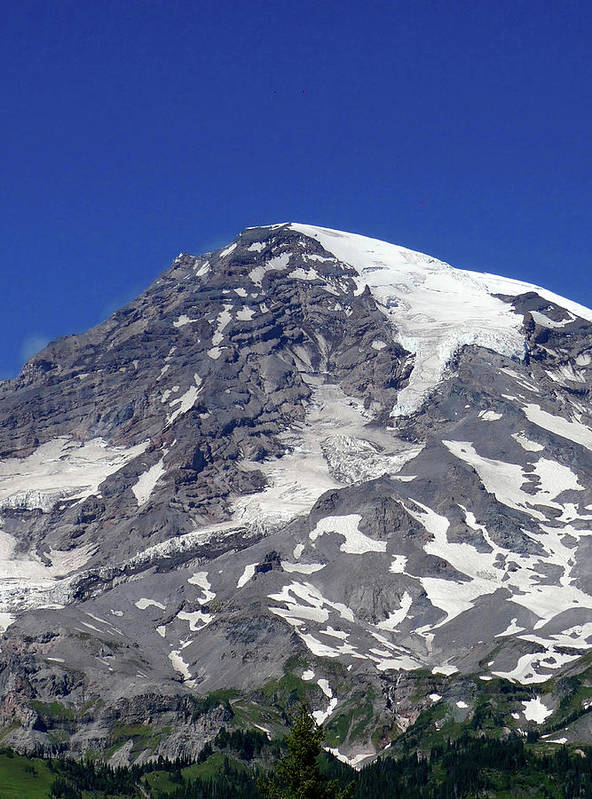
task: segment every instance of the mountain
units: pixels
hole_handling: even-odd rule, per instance
[[[194,756],[223,727],[255,727],[276,736],[296,699],[307,698],[338,756],[358,765],[412,731],[443,732],[460,723],[543,733],[550,740],[591,740],[592,699],[592,311],[537,286],[453,267],[429,256],[361,236],[300,224],[280,224],[244,230],[228,247],[200,257],[182,254],[142,295],[91,331],[57,340],[29,361],[18,378],[0,384],[0,742],[18,749],[91,754],[124,764],[154,757]]]

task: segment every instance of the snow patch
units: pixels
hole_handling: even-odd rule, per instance
[[[533,721],[539,724],[544,723],[545,719],[551,715],[553,711],[545,706],[539,695],[533,699],[523,702],[522,703],[524,708],[523,713],[525,717],[528,721]]]
[[[402,555],[396,555],[393,560],[390,566],[389,571],[392,573],[404,573],[406,567],[407,561],[407,557]]]
[[[286,561],[282,561],[281,564],[284,571],[291,573],[312,574],[325,568],[325,564],[314,563],[310,564],[298,563],[291,563]]]
[[[236,243],[232,243],[232,244],[220,251],[219,256],[221,258],[223,258],[229,255],[236,249],[237,245]]]
[[[554,415],[544,410],[537,404],[527,404],[522,409],[529,421],[546,430],[567,439],[584,447],[589,450],[592,450],[592,430],[582,423],[578,421],[570,421],[562,417]]]
[[[180,328],[188,324],[200,321],[196,319],[192,319],[186,315],[182,313],[173,323],[174,328]]]
[[[208,572],[195,572],[187,581],[189,584],[199,586],[203,592],[202,598],[198,600],[201,604],[207,604],[215,599],[217,593],[211,592],[211,585],[208,576]]]
[[[560,329],[575,321],[575,316],[570,313],[568,319],[557,321],[551,319],[541,312],[534,310],[530,312],[535,323],[541,326],[554,329]]]
[[[200,609],[193,612],[181,611],[177,614],[177,618],[184,621],[188,621],[189,625],[190,631],[194,632],[202,629],[212,622],[215,615],[207,613]]]
[[[21,509],[40,509],[47,513],[60,501],[82,500],[99,493],[99,487],[107,477],[123,468],[126,464],[144,452],[148,445],[148,441],[129,448],[111,446],[100,437],[81,443],[70,436],[62,436],[42,445],[26,458],[10,458],[0,462],[0,508]]]
[[[406,591],[405,591],[400,601],[400,608],[397,610],[390,613],[387,619],[377,624],[378,628],[391,632],[395,632],[400,623],[405,620],[412,605],[412,596]]]
[[[521,489],[523,485],[530,482],[533,472],[525,472],[523,466],[480,456],[470,442],[444,440],[443,443],[451,453],[474,468],[487,491],[494,494],[498,501],[509,507],[527,514],[540,521],[546,521],[546,515],[540,511],[535,510],[533,506],[546,506],[564,510],[563,505],[553,502],[553,498],[566,490],[582,490],[578,483],[577,478],[569,468],[550,460],[540,459],[534,467],[534,473],[539,477],[539,490],[534,495]]]
[[[153,606],[158,608],[162,610],[166,609],[164,605],[159,602],[152,599],[146,598],[141,598],[134,603],[137,608],[141,610],[144,610],[149,607]]]
[[[138,477],[138,481],[131,487],[137,501],[139,507],[147,502],[160,478],[166,473],[164,466],[164,460],[165,454],[159,461]]]
[[[305,544],[301,543],[298,543],[294,548],[293,553],[293,557],[298,560],[301,556],[305,548]]]
[[[530,653],[520,657],[514,669],[505,672],[499,671],[492,671],[492,675],[527,685],[547,682],[550,676],[550,671],[559,669],[565,664],[577,659],[581,655],[566,655],[551,648],[546,652]],[[538,669],[544,669],[542,674]]]
[[[358,555],[370,552],[386,552],[386,542],[372,539],[359,531],[359,524],[362,518],[358,513],[344,516],[329,516],[321,519],[309,534],[311,541],[316,541],[319,536],[326,534],[335,534],[341,536],[345,539],[339,549],[345,553]]]
[[[332,610],[337,612],[340,617],[350,622],[354,622],[354,616],[351,610],[342,603],[332,601],[324,597],[316,587],[309,583],[293,582],[289,585],[283,586],[281,592],[268,595],[270,599],[285,604],[287,609],[276,607],[269,607],[271,612],[283,618],[296,626],[303,620],[314,621],[318,623],[326,623]]]
[[[503,637],[517,634],[524,631],[526,629],[517,625],[517,617],[511,619],[511,621],[504,631],[497,634],[496,637]]]
[[[232,320],[232,316],[231,311],[233,308],[232,304],[224,304],[223,309],[218,315],[216,321],[216,329],[212,337],[212,343],[213,347],[217,347],[223,340],[223,332],[228,325]]]
[[[180,650],[175,650],[170,652],[168,656],[169,660],[170,660],[174,670],[181,674],[185,680],[191,679],[191,675],[188,664],[184,661],[180,653]]]
[[[4,633],[8,628],[15,620],[16,618],[14,614],[6,612],[0,612],[0,633]]]
[[[362,752],[351,758],[343,754],[336,748],[326,746],[325,749],[336,757],[340,761],[358,770],[364,761],[375,757],[375,751],[367,752]]]
[[[237,582],[237,588],[242,588],[245,584],[251,580],[255,573],[256,566],[259,565],[256,563],[246,565],[243,572],[241,576]]]
[[[520,432],[512,434],[512,438],[516,440],[525,451],[539,452],[544,450],[544,446],[536,442],[529,440],[524,431],[520,431]]]
[[[247,306],[245,306],[237,311],[237,319],[243,321],[248,321],[252,320],[253,316],[255,315],[255,311]]]
[[[489,410],[485,411],[480,411],[479,418],[485,421],[490,421],[488,422],[496,421],[502,418],[502,414]]]
[[[190,386],[188,390],[180,397],[169,403],[170,408],[176,405],[179,405],[167,419],[167,426],[172,425],[177,418],[191,410],[203,388],[203,384],[202,380],[198,374],[194,374],[194,385]]]
[[[329,700],[329,704],[325,711],[319,710],[313,711],[311,715],[312,715],[316,723],[320,726],[332,715],[337,705],[337,698],[333,696],[333,692],[329,685],[328,681],[325,679],[318,679],[317,684]]]
[[[258,266],[251,270],[248,275],[250,280],[257,286],[261,286],[265,274],[271,271],[282,271],[286,269],[291,257],[291,253],[285,252],[267,260],[264,265]]]
[[[432,672],[435,676],[435,674],[441,674],[446,676],[450,676],[458,672],[457,668],[449,664],[442,664],[444,665],[437,666],[432,668]]]
[[[309,281],[320,280],[321,278],[317,271],[311,267],[307,270],[299,267],[290,272],[288,275],[288,278]]]

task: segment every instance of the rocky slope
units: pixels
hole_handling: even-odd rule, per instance
[[[509,708],[503,723],[522,729],[559,718],[566,676],[584,674],[592,638],[592,311],[535,286],[451,267],[431,257],[364,237],[297,224],[246,229],[227,248],[198,257],[182,254],[139,298],[87,333],[58,340],[28,362],[18,379],[0,383],[0,720],[4,745],[96,752],[119,763],[155,755],[195,754],[222,724],[252,724],[275,733],[294,698],[306,695],[341,756],[361,763],[414,723],[421,713],[442,702],[469,719],[492,684],[522,686],[534,704]],[[580,717],[563,737],[589,735]],[[585,692],[576,711],[587,711]]]

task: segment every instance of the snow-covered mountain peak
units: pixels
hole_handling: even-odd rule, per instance
[[[400,270],[403,279],[414,273],[418,274],[431,263],[442,269],[453,269],[450,265],[430,255],[398,245],[358,234],[299,223],[289,223],[288,227],[318,241],[324,248],[340,260],[362,271],[371,271],[390,267],[395,271]]]
[[[425,254],[364,236],[300,224],[291,224],[290,228],[314,239],[341,261],[353,267],[357,273],[357,281],[360,292],[367,284],[385,314],[391,318],[400,344],[415,355],[415,363],[409,384],[400,394],[391,416],[407,415],[415,411],[441,378],[445,368],[460,347],[472,344],[482,346],[507,356],[520,359],[525,355],[525,340],[521,330],[523,318],[489,290],[486,280],[480,280],[478,274],[455,269],[444,262]]]
[[[281,730],[277,686],[302,684],[328,731],[351,730],[335,751],[354,758],[357,747],[374,752],[377,729],[395,737],[436,700],[468,714],[483,698],[479,691],[502,680],[547,687],[592,648],[590,563],[592,532],[592,312],[529,284],[454,268],[436,258],[366,237],[287,222],[244,231],[221,250],[198,256],[183,254],[142,295],[89,332],[56,341],[28,363],[19,378],[0,385],[0,629],[0,728],[4,745],[53,746],[62,721],[41,712],[63,702],[72,714],[70,751],[111,751],[114,722],[154,727],[154,753],[175,757],[197,751],[232,715],[225,704],[204,718],[194,701],[230,687],[237,721],[248,711],[263,729]],[[369,727],[355,734],[350,714],[369,715]],[[503,724],[517,722],[514,708]]]

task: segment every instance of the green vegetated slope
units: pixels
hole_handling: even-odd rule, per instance
[[[22,757],[8,752],[0,754],[0,799],[46,799],[49,795],[50,787],[53,781],[54,776],[49,769],[47,762],[41,759]]]
[[[497,799],[522,797],[570,799],[574,797],[592,797],[592,747],[571,751],[566,747],[555,747],[555,751],[544,751],[539,745],[527,744],[514,735],[505,741],[463,737],[459,740],[432,750],[426,757],[410,754],[397,759],[385,758],[357,772],[329,757],[322,757],[321,771],[329,777],[339,779],[342,788],[353,782],[353,799],[446,799],[450,797],[491,797]],[[202,763],[184,766],[167,764],[166,769],[154,764],[149,771],[125,769],[105,773],[93,769],[92,764],[81,764],[72,768],[57,761],[44,761],[0,754],[0,799],[110,799],[117,797],[138,799],[263,799],[257,788],[257,775],[263,773],[256,765],[242,761],[227,751],[214,753]]]
[[[592,656],[586,656],[556,680],[529,688],[500,679],[483,681],[478,678],[438,677],[438,697],[426,703],[426,693],[434,688],[434,675],[418,673],[414,676],[418,707],[424,708],[405,732],[374,712],[373,698],[368,692],[352,691],[325,726],[325,744],[342,748],[346,739],[383,745],[390,742],[380,759],[357,772],[326,753],[319,756],[323,773],[338,780],[342,788],[351,783],[354,799],[457,799],[483,797],[496,799],[592,797],[592,746],[587,745],[592,693]],[[279,680],[269,683],[254,697],[243,697],[234,691],[204,699],[204,708],[223,703],[228,710],[229,723],[202,751],[196,763],[163,761],[113,770],[95,758],[87,763],[22,757],[7,750],[0,752],[0,799],[211,799],[263,799],[257,782],[285,753],[284,734],[289,717],[302,702],[315,706],[314,685],[299,678],[303,663],[297,663]],[[130,728],[115,730],[109,756],[125,741],[138,739],[138,752],[167,732]],[[529,722],[524,715],[524,706],[539,696],[553,712],[541,723]],[[567,746],[552,742],[563,739],[566,730],[582,732]],[[263,725],[268,733],[255,728]]]

